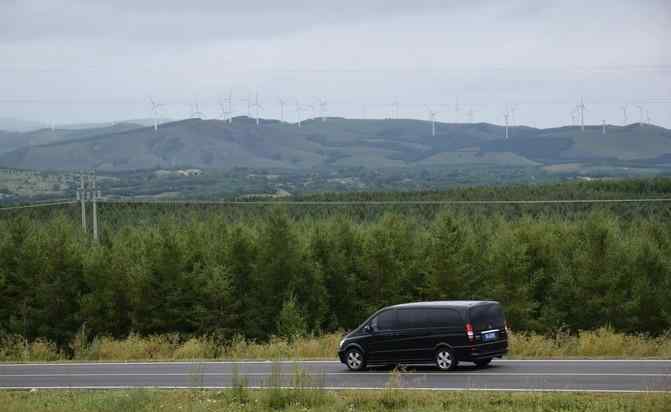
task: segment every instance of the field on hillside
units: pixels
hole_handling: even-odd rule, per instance
[[[0,335],[48,340],[67,355],[74,352],[72,341],[90,342],[97,337],[126,338],[131,332],[141,336],[178,334],[180,340],[204,336],[225,343],[240,337],[264,342],[274,336],[290,337],[352,328],[379,307],[405,301],[439,299],[496,299],[503,303],[512,329],[543,334],[570,333],[607,326],[617,332],[661,336],[671,328],[671,211],[668,203],[545,205],[452,205],[414,204],[306,205],[182,205],[100,204],[101,243],[94,244],[81,231],[78,207],[0,212]],[[538,197],[580,198],[587,195],[607,198],[620,196],[657,197],[669,192],[669,180],[551,186],[465,189],[449,192],[449,198],[505,199],[534,194]],[[440,199],[441,193],[352,195],[354,199]],[[316,198],[343,199],[344,194]]]

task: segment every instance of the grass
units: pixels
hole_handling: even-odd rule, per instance
[[[83,343],[77,337],[71,344],[73,356],[66,356],[63,352],[59,352],[54,344],[41,340],[29,342],[19,337],[0,338],[0,361],[10,362],[61,361],[74,360],[97,361],[174,360],[213,359],[334,359],[341,334],[336,333],[290,340],[275,338],[266,343],[258,343],[236,338],[223,346],[214,339],[205,337],[184,340],[176,335],[165,335],[144,337],[132,335],[125,339],[97,338],[89,343]],[[574,335],[562,333],[550,337],[529,333],[511,333],[509,358],[528,359],[569,358],[644,358],[671,359],[671,336],[667,335],[655,338],[642,335],[627,335],[614,332],[606,327],[593,331],[587,331]]]
[[[294,390],[276,388],[271,390],[247,390],[243,398],[234,390],[208,391],[192,390],[70,391],[0,391],[0,402],[5,412],[24,411],[74,412],[85,411],[220,411],[348,411],[448,411],[460,412],[477,411],[523,412],[530,411],[560,411],[564,412],[585,411],[595,412],[644,411],[670,411],[671,394],[614,394],[530,393],[395,391],[386,389],[379,391],[358,391]]]

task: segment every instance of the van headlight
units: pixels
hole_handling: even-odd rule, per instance
[[[339,346],[339,348],[343,348],[342,347],[346,339],[344,338],[340,341]]]

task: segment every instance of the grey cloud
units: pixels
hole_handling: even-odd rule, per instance
[[[380,0],[357,1],[347,0],[314,2],[294,0],[200,1],[196,3],[172,0],[154,0],[136,1],[126,0],[104,1],[61,0],[47,1],[27,0],[10,2],[0,17],[3,42],[69,39],[100,39],[119,38],[142,42],[206,41],[215,38],[231,39],[250,37],[255,38],[303,30],[311,27],[347,23],[355,21],[411,13],[426,13],[435,10],[464,9],[457,1],[426,0],[422,1]],[[475,7],[481,2],[471,2],[467,7]]]
[[[528,0],[484,1],[341,0],[321,1],[275,0],[219,1],[131,0],[0,0],[0,97],[12,102],[26,98],[46,103],[0,103],[0,110],[12,116],[32,118],[55,115],[65,121],[77,116],[98,120],[145,116],[147,94],[174,103],[172,116],[178,116],[195,93],[201,96],[204,108],[229,87],[239,96],[259,88],[263,98],[275,102],[278,96],[302,99],[322,95],[333,101],[334,114],[357,115],[364,102],[386,102],[396,97],[420,108],[408,114],[421,117],[425,102],[452,101],[457,94],[464,102],[487,103],[480,115],[500,116],[497,106],[509,102],[559,101],[567,105],[583,93],[588,101],[617,104],[671,94],[671,50],[664,41],[671,36],[671,4],[666,0],[629,1],[595,0],[534,1]],[[539,124],[565,122],[564,110],[558,119],[555,107],[540,105],[532,109]],[[652,114],[661,119],[669,114],[668,106],[656,105]],[[114,103],[119,101],[137,101],[136,106]],[[74,100],[71,106],[48,103]],[[101,102],[94,105],[76,104],[93,100]]]

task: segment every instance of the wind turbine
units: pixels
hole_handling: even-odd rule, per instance
[[[576,121],[577,116],[576,114],[576,110],[575,108],[570,112],[571,120],[571,125],[574,126],[577,124],[577,119]]]
[[[300,129],[301,126],[302,118],[302,114],[303,108],[300,104],[298,100],[296,100],[296,104],[295,107],[296,109],[297,125]]]
[[[626,126],[628,122],[627,109],[628,108],[626,104],[622,106],[619,106],[623,113],[623,125],[625,125]]]
[[[260,111],[262,107],[259,101],[259,98],[258,91],[255,96],[255,101],[254,99],[253,107],[255,108],[256,122],[256,126],[259,127],[260,125]]]
[[[232,125],[233,113],[233,102],[232,91],[233,90],[229,89],[229,93],[227,99],[226,98],[228,105],[228,123]]]
[[[580,102],[576,107],[576,108],[579,112],[580,118],[581,127],[581,131],[585,132],[584,131],[584,112],[586,109],[586,108],[583,102],[583,98],[581,96],[580,101]]]
[[[149,100],[152,107],[152,112],[154,123],[154,131],[156,132],[158,131],[159,113],[159,108],[164,105],[155,101],[150,96]]]
[[[319,113],[321,117],[321,121],[323,122],[327,121],[326,120],[327,102],[326,99],[320,98],[318,102],[319,109]]]
[[[287,102],[281,98],[279,99],[280,109],[280,118],[281,122],[284,122],[284,109]]]
[[[468,113],[468,118],[470,123],[473,123],[474,117],[474,115],[475,111],[471,108],[470,107],[467,113]]]
[[[507,106],[505,113],[504,112],[505,126],[505,139],[509,139],[509,125],[510,111],[508,107]]]
[[[391,104],[393,110],[392,111],[392,118],[397,119],[399,115],[399,108],[400,104],[399,104],[398,100],[394,100]]]
[[[317,108],[317,106],[313,104],[307,104],[303,106],[303,107],[308,109],[312,111],[312,118],[315,119],[318,117]]]
[[[641,126],[642,127],[644,123],[644,110],[643,106],[640,105],[636,105],[636,106],[639,110],[640,118],[639,126]]]
[[[646,109],[646,123],[649,125],[653,124],[651,122],[651,118],[649,113]]]
[[[431,108],[427,106],[427,110],[429,115],[429,120],[431,121],[432,125],[432,136],[436,136],[436,116],[438,113],[438,112],[431,110]]]
[[[226,107],[222,99],[221,100],[220,98],[218,103],[220,108],[220,112],[222,121],[225,121],[229,123],[231,122],[231,111],[226,109]],[[229,108],[230,106],[230,101],[229,103]]]
[[[251,117],[251,113],[252,101],[251,97],[248,93],[248,96],[245,98],[241,99],[242,102],[246,103],[247,107],[247,117]]]
[[[459,118],[459,110],[460,112],[459,100],[458,95],[455,99],[455,123],[458,122]]]
[[[197,118],[201,119],[205,117],[204,113],[200,111],[199,103],[197,97],[196,99],[195,97],[194,102],[191,106],[191,118]]]

